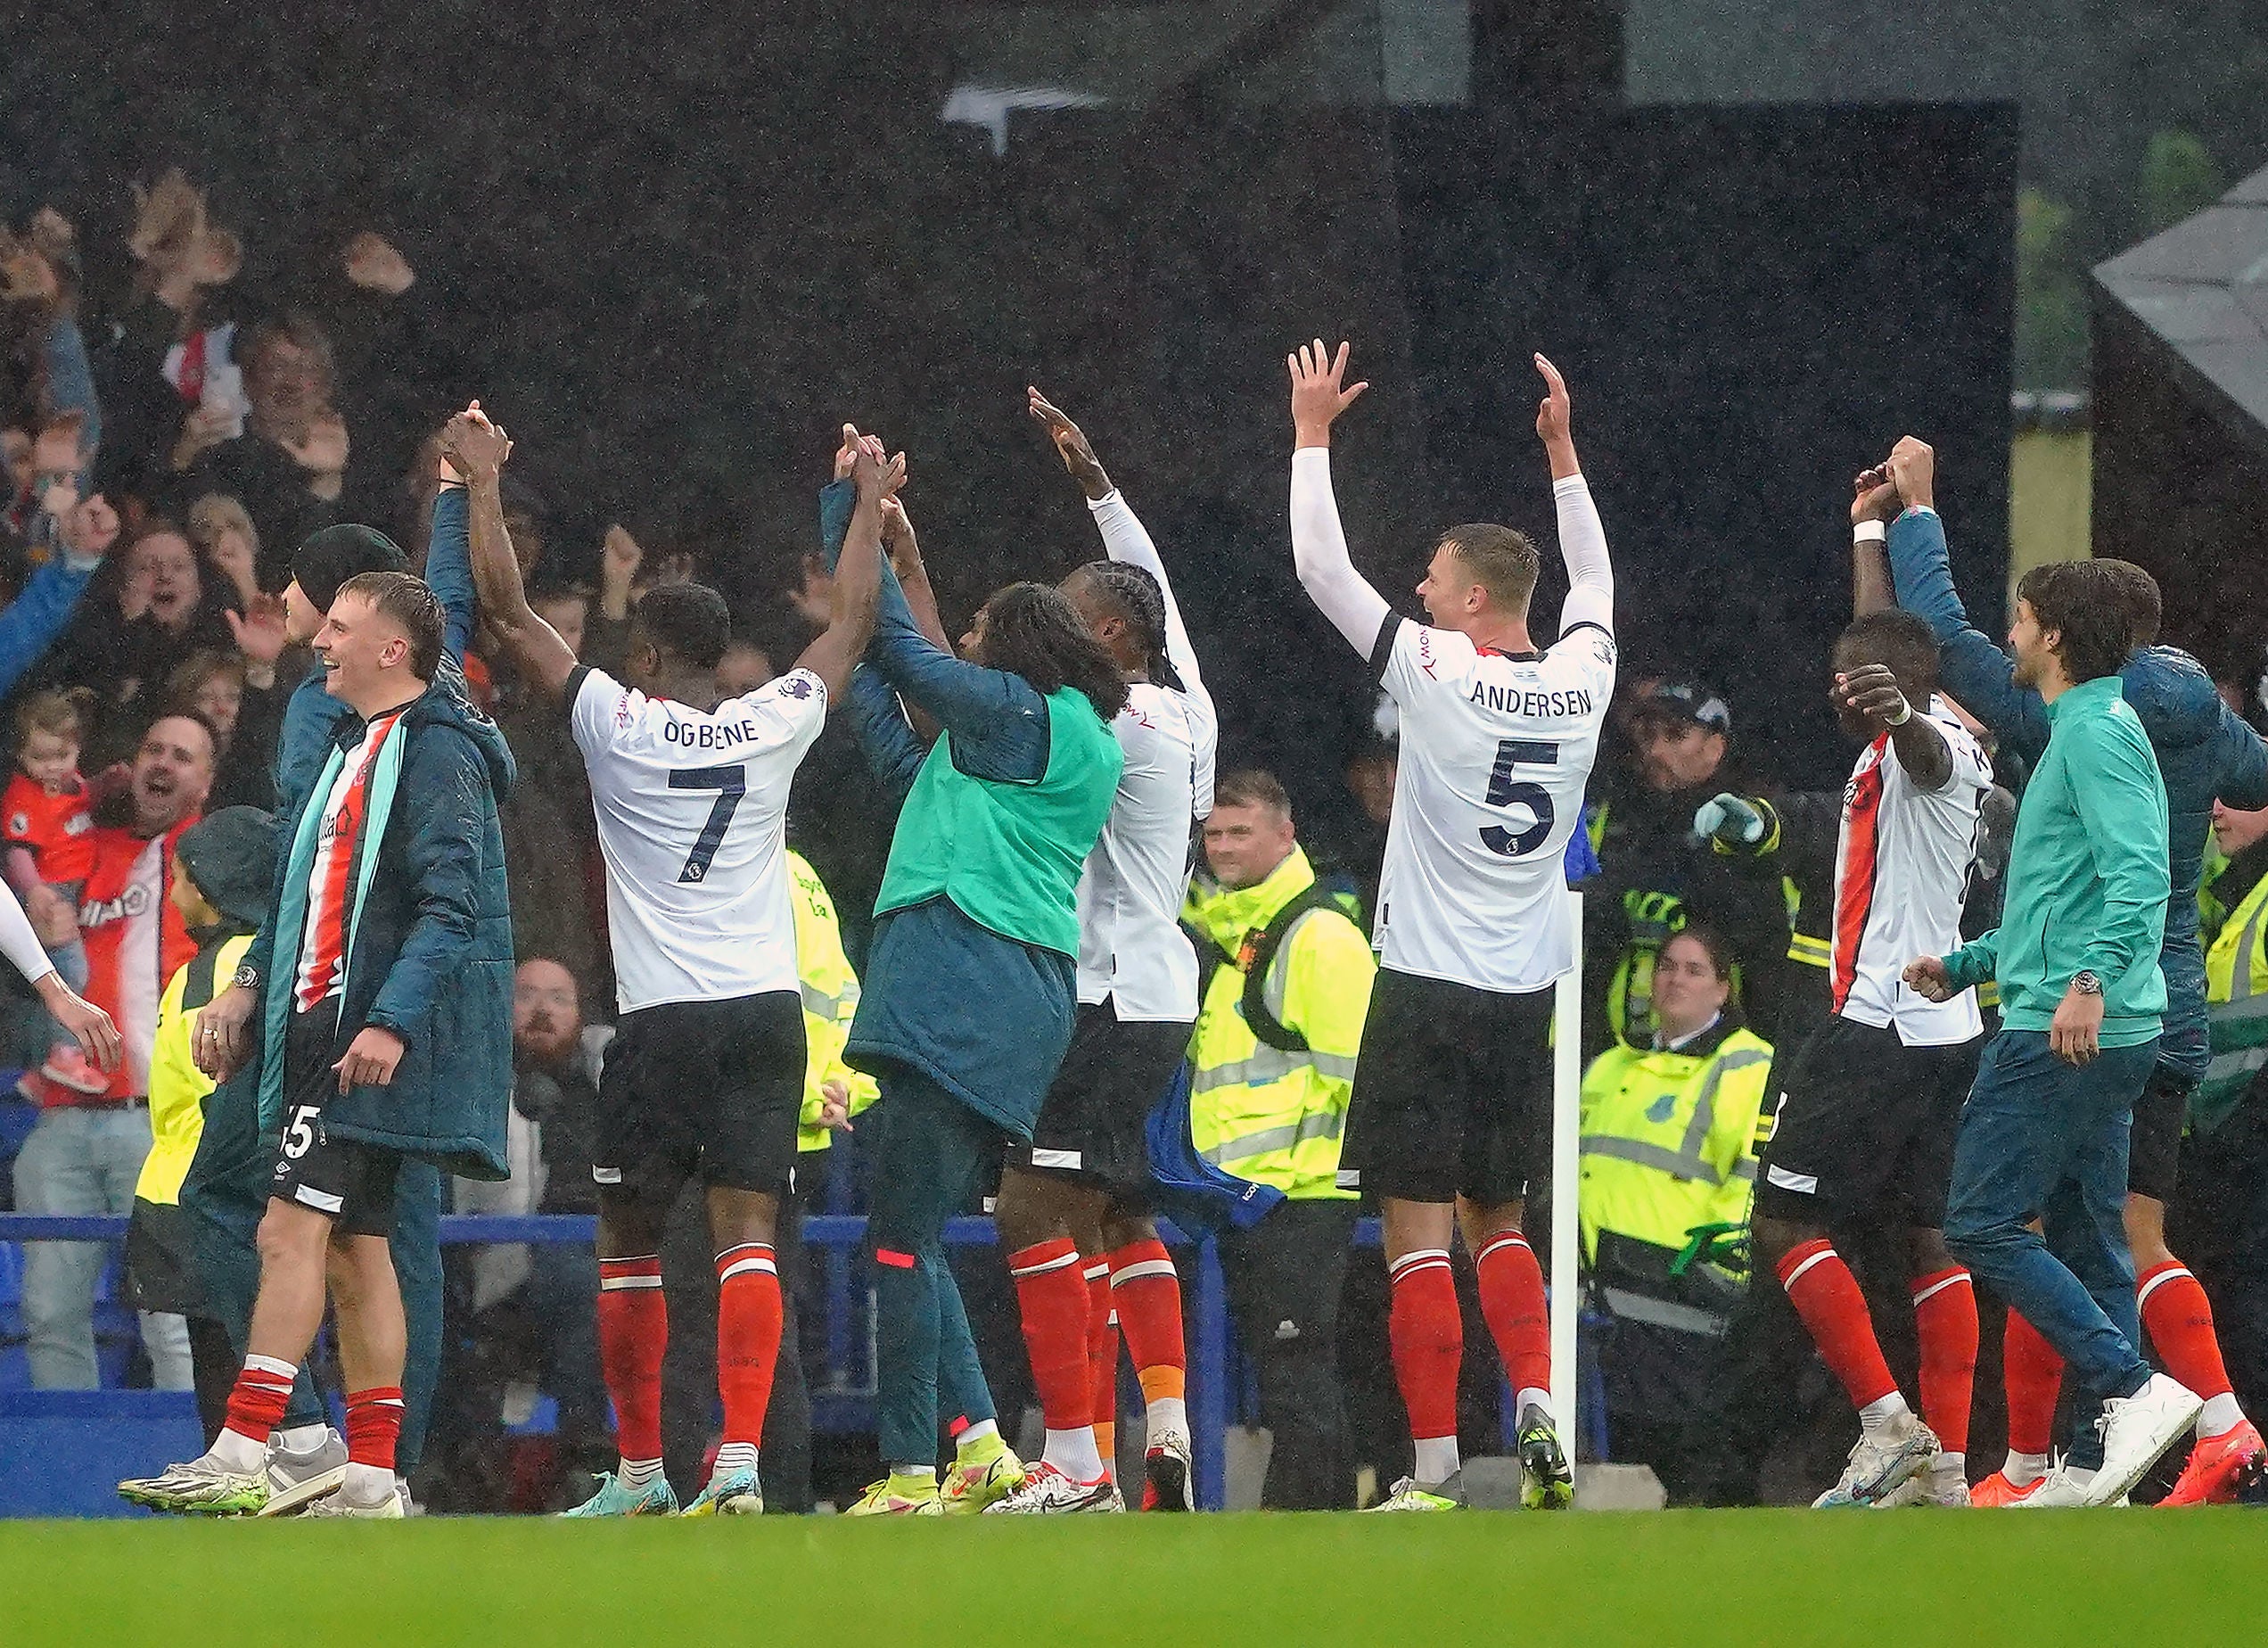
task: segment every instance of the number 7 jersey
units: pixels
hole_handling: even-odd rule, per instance
[[[1580,821],[1585,787],[1614,688],[1617,649],[1611,633],[1593,622],[1578,623],[1543,654],[1508,655],[1477,647],[1467,635],[1389,616],[1376,653],[1383,684],[1400,707],[1400,759],[1375,932],[1383,966],[1392,970],[1511,994],[1540,991],[1574,967],[1576,935],[1565,893],[1564,852]]]
[[[622,1013],[670,1002],[728,1000],[799,987],[793,913],[785,840],[785,813],[794,771],[823,727],[828,694],[818,676],[800,668],[709,713],[629,688],[602,671],[579,666],[569,678],[567,701],[573,737],[585,760],[605,871],[611,946]]]

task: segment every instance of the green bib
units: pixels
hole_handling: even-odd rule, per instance
[[[1068,686],[1049,696],[1049,748],[1046,770],[1037,782],[1023,784],[977,779],[959,770],[952,758],[949,733],[940,735],[901,809],[875,911],[877,917],[943,895],[972,920],[1005,937],[1076,957],[1080,939],[1075,895],[1080,875],[1113,805],[1125,757],[1114,735],[1083,694]]]

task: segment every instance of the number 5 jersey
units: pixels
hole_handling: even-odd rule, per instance
[[[1547,652],[1514,655],[1478,647],[1465,634],[1390,617],[1381,631],[1376,663],[1401,713],[1400,759],[1374,935],[1384,968],[1501,993],[1530,993],[1551,984],[1574,965],[1575,926],[1565,893],[1564,850],[1580,822],[1585,788],[1614,689],[1617,652],[1611,632],[1596,622],[1576,621]]]

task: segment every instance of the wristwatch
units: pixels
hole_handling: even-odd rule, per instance
[[[2103,984],[2099,975],[2091,970],[2082,970],[2074,976],[2070,984],[2071,990],[2083,995],[2100,997],[2103,992]]]
[[[236,986],[257,991],[261,985],[261,974],[250,964],[240,964],[233,976],[232,984]]]

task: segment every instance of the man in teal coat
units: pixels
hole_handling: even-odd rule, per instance
[[[353,578],[340,591],[316,639],[329,693],[348,706],[320,774],[284,822],[275,916],[248,952],[246,985],[264,999],[258,1018],[200,1022],[201,1061],[224,1074],[258,1056],[263,1133],[281,1133],[260,1238],[262,1276],[244,1360],[221,1435],[207,1455],[120,1490],[154,1509],[238,1515],[265,1509],[270,1492],[266,1454],[329,1295],[337,1306],[349,1455],[341,1486],[308,1513],[399,1517],[393,1455],[401,1419],[405,1325],[389,1248],[398,1173],[407,1158],[473,1178],[504,1178],[505,1111],[510,1089],[512,951],[497,798],[514,780],[511,755],[497,728],[440,680],[442,611],[428,587],[401,573]]]

